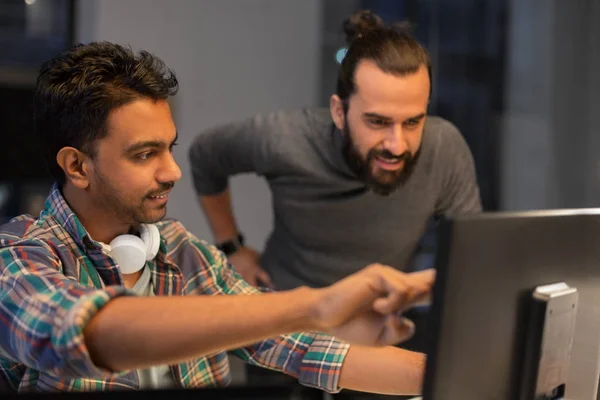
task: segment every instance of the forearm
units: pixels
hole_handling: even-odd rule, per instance
[[[200,204],[206,216],[213,233],[214,238],[217,243],[234,238],[238,235],[238,230],[231,204],[230,193],[229,188],[224,191],[215,195],[200,195],[199,198]]]
[[[342,388],[366,392],[386,394],[407,395],[416,395],[421,393],[426,361],[426,355],[389,346],[383,347],[356,346],[352,345],[347,353],[342,369],[339,384]]]
[[[312,300],[317,293],[312,289],[302,288],[287,292],[259,295],[216,296],[148,297],[127,297],[115,299],[102,308],[84,329],[85,340],[92,359],[96,365],[115,371],[147,367],[155,365],[171,364],[220,351],[242,347],[281,334],[315,329],[312,316]]]

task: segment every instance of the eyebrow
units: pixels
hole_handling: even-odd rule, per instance
[[[123,153],[128,154],[133,153],[140,150],[148,148],[163,148],[168,147],[164,141],[150,140],[142,141],[134,143],[125,149]],[[169,144],[169,148],[174,145],[178,138],[178,132],[176,132],[175,139]]]
[[[424,118],[426,114],[424,113],[422,113],[416,116],[412,117],[411,117],[406,120],[407,121],[411,120],[418,121]]]
[[[387,121],[391,121],[392,119],[388,117],[375,113],[371,112],[367,112],[362,115],[366,118],[372,118],[381,119]]]
[[[392,118],[375,113],[371,112],[367,112],[362,115],[366,118],[374,118],[381,119],[385,121],[392,121]],[[413,120],[418,121],[425,117],[426,113],[422,113],[416,116],[407,118],[405,121]]]

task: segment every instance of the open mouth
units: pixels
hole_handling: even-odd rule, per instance
[[[379,155],[375,157],[377,158],[376,159],[382,162],[389,164],[399,164],[404,159],[401,157],[387,157]]]
[[[167,193],[163,194],[162,194],[154,196],[147,196],[150,197],[152,199],[165,199],[170,195]]]
[[[157,195],[148,196],[148,198],[155,200],[159,200],[168,198],[169,192],[171,191],[167,191]]]
[[[385,170],[389,170],[393,171],[402,168],[404,161],[404,157],[387,157],[379,155],[375,157],[375,161],[379,167]]]

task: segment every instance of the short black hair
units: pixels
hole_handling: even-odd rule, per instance
[[[155,100],[164,99],[177,94],[178,84],[175,74],[157,57],[145,50],[135,54],[131,48],[108,42],[93,42],[88,44],[79,44],[56,56],[42,65],[38,76],[34,100],[34,123],[36,134],[42,145],[43,156],[53,177],[62,185],[65,181],[64,172],[55,159],[58,153],[63,147],[71,146],[94,156],[96,141],[107,135],[107,121],[110,111],[141,98],[147,98]]]
[[[403,76],[409,74],[416,73],[421,66],[426,66],[429,75],[430,83],[432,78],[432,67],[428,52],[410,33],[411,26],[405,22],[387,26],[380,17],[368,10],[363,10],[354,14],[344,21],[343,26],[348,46],[346,54],[342,61],[338,76],[336,93],[343,102],[345,112],[347,112],[349,98],[356,91],[355,78],[356,69],[361,60],[373,60],[383,72]]]

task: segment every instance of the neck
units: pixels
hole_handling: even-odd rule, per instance
[[[69,206],[82,224],[93,240],[108,244],[117,236],[128,233],[131,228],[131,224],[127,223],[119,222],[116,217],[111,215],[107,216],[107,212],[98,208],[89,198],[84,190],[78,189],[67,183],[62,186],[62,193]]]

